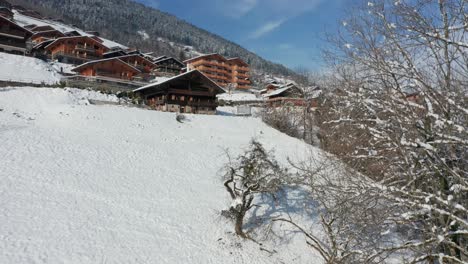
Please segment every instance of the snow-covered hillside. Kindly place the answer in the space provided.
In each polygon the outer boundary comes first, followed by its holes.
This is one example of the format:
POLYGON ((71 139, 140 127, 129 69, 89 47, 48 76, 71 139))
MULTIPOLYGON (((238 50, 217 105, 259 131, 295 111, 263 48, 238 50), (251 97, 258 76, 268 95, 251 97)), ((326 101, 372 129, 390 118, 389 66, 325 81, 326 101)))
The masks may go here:
POLYGON ((41 83, 48 84, 57 84, 60 80, 62 76, 58 73, 56 69, 47 63, 39 59, 23 56, 4 53, 0 53, 0 81, 10 81, 26 83, 41 84, 41 83))
MULTIPOLYGON (((227 159, 224 154, 226 147, 234 155, 239 154, 254 136, 269 149, 275 149, 279 161, 286 162, 286 157, 300 159, 316 150, 263 124, 259 119, 221 116, 188 115, 185 123, 177 122, 174 114, 119 106, 86 104, 86 98, 113 101, 117 99, 92 92, 70 89, 27 88, 0 88, 0 204, 0 263, 320 263, 319 259, 306 245, 303 236, 289 234, 285 241, 265 241, 262 246, 250 241, 243 241, 232 234, 233 225, 220 216, 220 210, 228 208, 229 198, 223 187, 219 170, 227 159), (278 252, 272 255, 259 247, 278 252)), ((305 202, 292 191, 286 200, 290 207, 303 208, 305 202)))

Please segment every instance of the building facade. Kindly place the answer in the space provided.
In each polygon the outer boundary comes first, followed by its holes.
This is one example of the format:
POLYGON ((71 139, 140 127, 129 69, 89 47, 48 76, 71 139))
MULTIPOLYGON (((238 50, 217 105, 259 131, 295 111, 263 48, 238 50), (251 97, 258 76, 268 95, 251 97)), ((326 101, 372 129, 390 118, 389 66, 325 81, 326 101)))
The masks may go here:
POLYGON ((32 36, 32 32, 18 25, 12 21, 0 15, 0 51, 23 55, 27 53, 28 49, 27 40, 32 36))
POLYGON ((251 84, 249 72, 250 72, 249 65, 239 58, 226 59, 226 58, 218 54, 210 54, 190 59, 185 61, 188 70, 193 70, 195 69, 200 71, 219 85, 226 88, 231 83, 235 85, 237 89, 251 89, 251 84))
POLYGON ((144 86, 133 91, 144 100, 145 104, 156 110, 170 112, 205 114, 215 114, 218 104, 216 95, 225 92, 222 88, 212 80, 197 70, 193 70, 177 76, 163 82, 151 84, 144 86))
POLYGON ((99 60, 103 58, 103 54, 110 49, 101 43, 101 42, 94 38, 86 36, 74 36, 72 37, 65 37, 59 38, 54 41, 48 45, 44 48, 47 53, 51 59, 56 59, 61 62, 65 63, 74 64, 78 65, 92 60, 99 60))
POLYGON ((132 81, 134 77, 142 73, 142 71, 118 58, 110 58, 106 59, 91 61, 80 65, 73 69, 73 71, 78 73, 79 75, 89 77, 102 77, 116 79, 132 81))

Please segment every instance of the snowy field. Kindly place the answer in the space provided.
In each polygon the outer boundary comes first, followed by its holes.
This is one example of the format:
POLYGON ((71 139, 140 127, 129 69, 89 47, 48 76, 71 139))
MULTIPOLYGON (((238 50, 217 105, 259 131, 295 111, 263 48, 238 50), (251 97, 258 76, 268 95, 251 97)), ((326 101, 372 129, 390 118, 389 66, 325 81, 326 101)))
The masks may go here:
POLYGON ((234 94, 224 93, 217 96, 220 100, 236 102, 246 101, 255 102, 255 101, 262 102, 266 100, 262 97, 258 98, 255 94, 244 92, 246 93, 232 93, 234 94))
MULTIPOLYGON (((87 99, 115 101, 114 97, 75 89, 20 88, 0 88, 0 204, 0 263, 320 263, 319 258, 306 245, 303 237, 295 234, 287 227, 277 227, 276 232, 286 234, 286 239, 262 241, 262 246, 251 241, 244 241, 232 235, 233 225, 220 216, 220 210, 227 208, 230 200, 223 187, 219 169, 226 162, 225 149, 236 155, 246 148, 251 138, 257 138, 268 149, 274 149, 279 160, 285 163, 287 157, 297 160, 317 151, 296 140, 268 127, 258 119, 241 117, 188 115, 185 123, 177 122, 174 114, 110 105, 88 105, 87 99)), ((277 206, 292 215, 303 214, 304 201, 298 192, 290 191, 277 206)))
POLYGON ((59 83, 62 76, 52 66, 45 62, 41 60, 35 58, 23 56, 4 53, 0 53, 0 81, 12 81, 16 82, 40 84, 42 83, 47 84, 55 84, 59 83))

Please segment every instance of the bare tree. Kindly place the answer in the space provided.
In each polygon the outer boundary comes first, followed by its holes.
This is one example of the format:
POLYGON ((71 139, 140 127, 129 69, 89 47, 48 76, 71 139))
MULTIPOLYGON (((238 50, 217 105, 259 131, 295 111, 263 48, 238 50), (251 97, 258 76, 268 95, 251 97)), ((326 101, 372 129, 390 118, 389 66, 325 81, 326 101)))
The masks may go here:
POLYGON ((372 190, 392 208, 398 208, 390 219, 400 227, 410 230, 414 237, 407 236, 401 245, 391 246, 388 250, 412 250, 414 257, 410 262, 451 263, 465 263, 468 259, 468 149, 468 133, 466 129, 468 121, 468 44, 467 2, 463 0, 416 1, 377 0, 362 3, 349 18, 343 21, 343 29, 334 40, 336 49, 327 53, 328 58, 335 64, 334 76, 339 88, 327 98, 327 104, 321 111, 323 147, 375 182, 364 186, 366 190, 372 190))
POLYGON ((257 194, 268 194, 273 195, 280 189, 286 171, 280 167, 273 157, 263 147, 259 142, 253 140, 248 151, 241 155, 234 161, 229 162, 226 166, 226 171, 224 185, 232 200, 231 204, 228 211, 224 211, 223 214, 233 218, 235 222, 235 230, 236 234, 244 238, 249 238, 243 229, 244 219, 248 211, 255 206, 254 201, 257 194))

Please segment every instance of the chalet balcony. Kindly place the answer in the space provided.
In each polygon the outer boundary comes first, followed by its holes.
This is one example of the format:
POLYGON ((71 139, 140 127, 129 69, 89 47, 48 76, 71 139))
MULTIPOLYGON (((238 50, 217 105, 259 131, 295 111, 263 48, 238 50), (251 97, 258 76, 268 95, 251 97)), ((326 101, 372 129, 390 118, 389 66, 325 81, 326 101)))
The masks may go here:
POLYGON ((75 49, 77 50, 84 51, 88 53, 92 53, 94 54, 98 51, 92 46, 79 45, 75 45, 75 49))
POLYGON ((90 55, 80 55, 68 53, 62 52, 58 52, 52 55, 55 57, 60 56, 64 57, 73 58, 77 58, 83 60, 89 61, 90 60, 97 60, 101 59, 101 57, 90 55))
POLYGON ((2 35, 6 36, 21 39, 25 39, 24 32, 15 30, 11 30, 0 28, 0 35, 2 35))
POLYGON ((198 70, 205 72, 213 72, 220 73, 226 76, 228 75, 228 72, 226 70, 222 70, 210 67, 202 66, 197 67, 198 70))
POLYGON ((23 49, 26 49, 26 43, 19 41, 9 41, 0 39, 0 45, 11 46, 23 49))
POLYGON ((216 102, 211 102, 201 101, 203 102, 190 101, 170 100, 156 100, 155 103, 157 105, 169 104, 173 104, 182 106, 199 107, 210 107, 214 108, 218 106, 218 103, 216 102))

